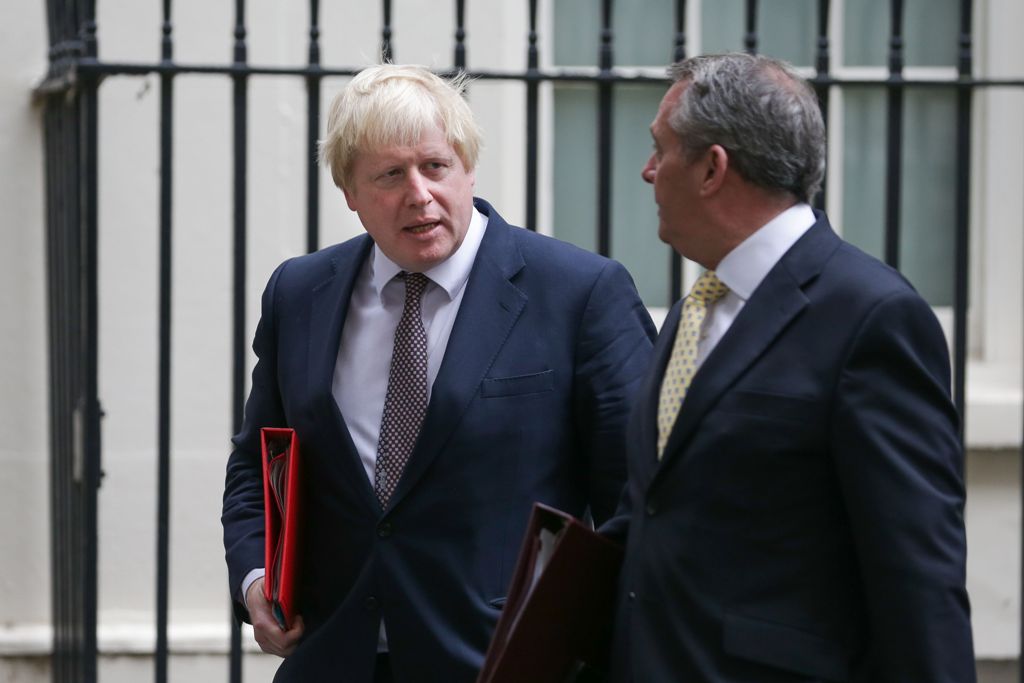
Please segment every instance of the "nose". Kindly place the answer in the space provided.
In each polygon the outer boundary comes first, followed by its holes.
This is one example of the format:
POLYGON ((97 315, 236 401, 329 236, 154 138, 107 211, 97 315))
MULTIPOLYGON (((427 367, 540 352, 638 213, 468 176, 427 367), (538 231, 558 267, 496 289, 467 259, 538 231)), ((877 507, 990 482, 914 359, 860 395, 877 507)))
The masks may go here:
POLYGON ((641 176, 644 181, 650 184, 654 183, 656 172, 656 163, 655 156, 653 152, 642 169, 641 176))
POLYGON ((419 207, 429 204, 432 200, 432 194, 430 190, 430 182, 419 171, 413 170, 408 177, 408 201, 410 205, 419 207))

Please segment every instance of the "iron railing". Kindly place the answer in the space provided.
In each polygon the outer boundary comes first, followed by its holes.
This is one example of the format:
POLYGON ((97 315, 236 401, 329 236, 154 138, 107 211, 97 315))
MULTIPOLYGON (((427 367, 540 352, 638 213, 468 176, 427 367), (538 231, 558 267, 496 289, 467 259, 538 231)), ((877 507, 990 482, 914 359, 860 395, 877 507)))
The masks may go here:
POLYGON ((100 407, 98 398, 97 195, 97 74, 76 74, 77 63, 97 57, 92 4, 83 2, 70 7, 49 3, 50 68, 41 90, 47 97, 44 118, 46 169, 46 198, 51 449, 51 522, 52 606, 54 627, 52 668, 55 681, 96 681, 97 563, 97 492, 100 480, 100 407))
MULTIPOLYGON (((171 431, 172 165, 174 84, 176 79, 195 74, 220 74, 231 81, 233 89, 233 202, 234 206, 232 428, 241 426, 247 349, 246 288, 248 85, 251 78, 290 75, 306 83, 306 249, 319 248, 319 203, 316 147, 320 129, 320 94, 323 78, 354 75, 360 68, 323 66, 320 60, 319 1, 309 0, 308 63, 287 67, 249 64, 244 0, 236 0, 232 60, 221 65, 175 62, 171 0, 163 0, 160 59, 156 62, 111 62, 98 58, 94 0, 48 0, 50 70, 35 92, 45 110, 52 449, 54 682, 90 683, 96 680, 97 565, 96 500, 101 477, 100 410, 98 391, 97 207, 98 91, 104 78, 156 74, 160 83, 159 298, 157 556, 155 675, 158 683, 167 681, 171 431)), ((899 267, 903 99, 908 87, 955 89, 957 106, 954 319, 953 333, 954 401, 963 418, 967 336, 972 100, 979 88, 1024 88, 1024 79, 990 79, 973 77, 972 0, 961 0, 957 78, 914 80, 903 75, 903 0, 890 0, 889 75, 882 79, 845 79, 830 72, 829 0, 819 0, 815 54, 816 74, 811 80, 826 115, 832 88, 885 87, 887 94, 885 217, 885 259, 899 267)), ((466 46, 466 0, 454 0, 455 27, 452 72, 465 71, 478 80, 522 83, 526 92, 525 225, 534 230, 538 212, 539 87, 543 83, 587 83, 597 86, 597 251, 608 255, 611 243, 613 92, 622 83, 666 82, 664 78, 616 69, 612 0, 601 0, 598 69, 541 68, 537 0, 527 1, 528 24, 524 70, 471 69, 466 46)), ((680 60, 687 52, 687 0, 675 0, 673 44, 665 51, 680 60)), ((383 22, 380 31, 380 59, 395 59, 392 1, 382 0, 383 22)), ((758 0, 746 0, 743 41, 746 51, 758 51, 758 0)), ((665 252, 670 284, 667 301, 678 299, 684 271, 679 257, 665 252)), ((232 619, 230 681, 241 681, 241 637, 232 619)), ((824 207, 824 191, 815 202, 824 207)))

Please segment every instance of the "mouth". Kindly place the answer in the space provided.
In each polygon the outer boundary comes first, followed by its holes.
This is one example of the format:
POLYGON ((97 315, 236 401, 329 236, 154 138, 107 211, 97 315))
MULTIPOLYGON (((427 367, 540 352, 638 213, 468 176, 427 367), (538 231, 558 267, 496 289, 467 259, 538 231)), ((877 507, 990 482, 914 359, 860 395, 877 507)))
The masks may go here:
POLYGON ((440 225, 440 221, 428 221, 407 226, 402 229, 405 231, 417 235, 427 233, 440 225))

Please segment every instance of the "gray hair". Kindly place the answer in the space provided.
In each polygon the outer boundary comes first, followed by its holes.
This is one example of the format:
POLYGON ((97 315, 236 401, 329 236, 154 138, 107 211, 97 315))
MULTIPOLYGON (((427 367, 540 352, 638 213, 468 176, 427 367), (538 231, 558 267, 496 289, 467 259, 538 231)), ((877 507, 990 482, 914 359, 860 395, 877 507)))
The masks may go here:
POLYGON ((696 56, 674 64, 667 71, 674 81, 689 83, 667 122, 680 137, 686 153, 691 160, 715 143, 728 150, 730 162, 744 179, 763 188, 788 192, 808 203, 820 189, 825 169, 825 130, 816 95, 807 82, 786 62, 759 55, 731 53, 718 55, 696 56))
POLYGON ((468 105, 462 96, 468 80, 463 74, 449 80, 442 79, 424 66, 381 64, 360 71, 334 99, 329 109, 326 138, 320 142, 319 160, 329 166, 335 183, 339 188, 347 189, 351 182, 352 165, 359 154, 376 148, 394 145, 411 146, 417 144, 424 131, 435 125, 439 126, 468 171, 474 170, 482 143, 482 134, 468 105))

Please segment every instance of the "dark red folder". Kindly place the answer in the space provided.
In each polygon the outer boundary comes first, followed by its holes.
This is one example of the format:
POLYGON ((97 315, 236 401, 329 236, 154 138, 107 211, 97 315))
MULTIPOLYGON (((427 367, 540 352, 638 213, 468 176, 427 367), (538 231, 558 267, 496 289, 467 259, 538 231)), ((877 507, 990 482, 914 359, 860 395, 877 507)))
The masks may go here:
POLYGON ((600 678, 606 672, 618 578, 623 556, 622 548, 569 515, 537 502, 533 509, 504 607, 477 683, 562 683, 600 678))
POLYGON ((264 491, 265 523, 265 564, 264 595, 271 604, 275 617, 282 628, 289 629, 297 613, 296 604, 300 553, 301 495, 300 491, 301 463, 298 440, 294 430, 286 428, 262 428, 261 433, 264 491))

